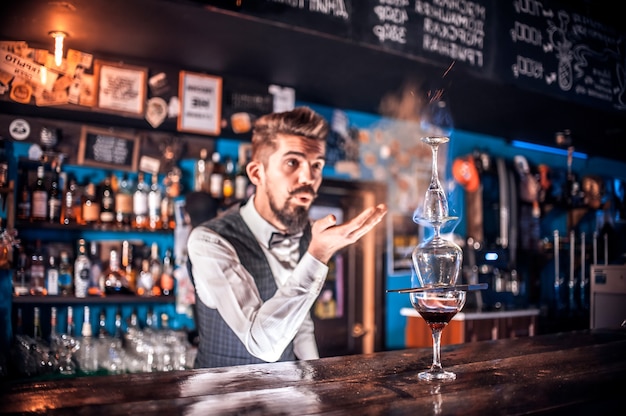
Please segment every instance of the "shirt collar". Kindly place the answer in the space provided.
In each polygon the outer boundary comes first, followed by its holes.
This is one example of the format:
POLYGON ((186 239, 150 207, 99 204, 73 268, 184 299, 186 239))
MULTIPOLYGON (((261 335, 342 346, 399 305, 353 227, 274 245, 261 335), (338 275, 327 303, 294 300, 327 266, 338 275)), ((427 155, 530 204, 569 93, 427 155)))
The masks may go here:
POLYGON ((240 209, 240 213, 244 221, 250 229, 252 233, 260 244, 264 247, 269 249, 268 244, 271 237, 272 233, 276 232, 281 233, 278 229, 272 225, 259 214, 254 205, 254 201, 255 195, 252 195, 248 200, 240 209))

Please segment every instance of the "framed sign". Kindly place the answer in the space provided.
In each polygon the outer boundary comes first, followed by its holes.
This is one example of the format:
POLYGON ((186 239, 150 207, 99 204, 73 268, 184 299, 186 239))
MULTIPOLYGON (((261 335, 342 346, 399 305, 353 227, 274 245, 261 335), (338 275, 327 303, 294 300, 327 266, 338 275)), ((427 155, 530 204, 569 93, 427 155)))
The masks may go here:
POLYGON ((144 113, 147 91, 147 76, 148 72, 147 68, 127 65, 96 60, 94 75, 96 79, 97 87, 97 109, 105 111, 119 113, 132 116, 142 117, 144 113))
POLYGON ((118 170, 137 171, 140 142, 138 135, 120 132, 115 132, 111 130, 83 126, 82 128, 77 161, 79 165, 87 165, 118 170))
POLYGON ((177 128, 180 131, 203 134, 214 135, 219 135, 221 131, 222 80, 222 77, 212 76, 204 74, 180 71, 179 87, 180 107, 177 128))

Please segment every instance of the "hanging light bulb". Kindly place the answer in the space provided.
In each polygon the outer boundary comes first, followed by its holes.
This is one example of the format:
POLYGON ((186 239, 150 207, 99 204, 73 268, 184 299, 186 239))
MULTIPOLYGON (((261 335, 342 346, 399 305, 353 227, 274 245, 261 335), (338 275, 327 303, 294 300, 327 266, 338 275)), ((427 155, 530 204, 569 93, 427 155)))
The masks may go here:
POLYGON ((54 38, 55 42, 54 54, 55 58, 55 62, 56 66, 61 66, 64 54, 63 50, 64 44, 64 40, 67 36, 67 33, 60 31, 53 31, 48 34, 54 38))

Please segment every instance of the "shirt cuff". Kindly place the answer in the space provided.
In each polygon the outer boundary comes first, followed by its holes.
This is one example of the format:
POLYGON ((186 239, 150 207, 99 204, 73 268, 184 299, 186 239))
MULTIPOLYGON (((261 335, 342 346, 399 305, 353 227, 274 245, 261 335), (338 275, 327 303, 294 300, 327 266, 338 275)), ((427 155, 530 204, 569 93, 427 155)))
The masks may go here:
POLYGON ((314 257, 306 251, 293 273, 301 277, 301 285, 312 293, 319 293, 321 290, 329 270, 328 266, 314 257))

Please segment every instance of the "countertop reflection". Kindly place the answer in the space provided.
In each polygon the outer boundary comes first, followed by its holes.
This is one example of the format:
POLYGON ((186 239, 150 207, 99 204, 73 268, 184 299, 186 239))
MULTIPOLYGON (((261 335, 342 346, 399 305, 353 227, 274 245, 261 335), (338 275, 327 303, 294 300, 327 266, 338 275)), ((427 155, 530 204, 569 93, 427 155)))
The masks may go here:
POLYGON ((431 348, 409 349, 304 361, 158 373, 129 374, 40 381, 4 381, 1 386, 0 414, 98 414, 115 415, 138 414, 233 415, 237 414, 272 415, 334 414, 433 415, 604 414, 614 410, 622 398, 616 392, 626 387, 626 329, 591 330, 446 346, 442 348, 443 365, 457 374, 457 379, 449 382, 417 381, 417 373, 430 365, 432 356, 431 348))

